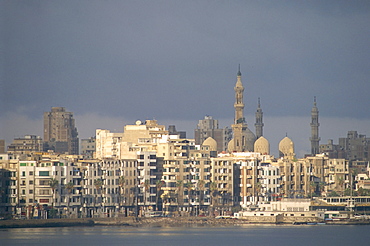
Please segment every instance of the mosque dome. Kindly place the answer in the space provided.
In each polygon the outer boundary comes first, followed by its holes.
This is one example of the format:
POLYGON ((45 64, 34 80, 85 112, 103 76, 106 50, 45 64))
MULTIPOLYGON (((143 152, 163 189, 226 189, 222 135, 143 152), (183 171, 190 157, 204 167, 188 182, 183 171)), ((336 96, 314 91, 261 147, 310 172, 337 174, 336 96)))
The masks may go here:
POLYGON ((257 152, 263 154, 269 155, 270 153, 270 145, 267 139, 262 136, 256 140, 254 144, 254 152, 257 152))
POLYGON ((227 147, 228 151, 229 152, 233 152, 235 148, 234 143, 234 139, 231 139, 228 144, 228 149, 227 147))
POLYGON ((280 157, 286 156, 290 157, 294 156, 294 144, 292 140, 290 138, 286 137, 282 139, 279 144, 279 149, 280 157))
POLYGON ((254 144, 256 140, 256 137, 254 133, 248 128, 247 127, 244 131, 243 135, 245 136, 246 142, 246 148, 247 150, 252 152, 254 149, 254 144))
POLYGON ((211 137, 208 137, 203 143, 202 145, 208 146, 210 147, 210 151, 217 151, 217 144, 216 140, 211 137))

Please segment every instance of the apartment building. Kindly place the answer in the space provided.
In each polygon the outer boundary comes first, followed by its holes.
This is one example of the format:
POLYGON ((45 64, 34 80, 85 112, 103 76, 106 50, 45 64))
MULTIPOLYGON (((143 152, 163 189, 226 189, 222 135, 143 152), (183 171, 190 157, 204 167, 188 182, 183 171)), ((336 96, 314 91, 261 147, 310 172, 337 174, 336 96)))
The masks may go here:
POLYGON ((19 199, 18 195, 19 191, 17 176, 18 176, 18 160, 11 158, 11 155, 5 154, 0 154, 0 216, 6 218, 11 218, 11 216, 18 213, 18 211, 20 216, 22 212, 18 210, 19 199))
POLYGON ((66 154, 64 153, 73 154, 79 154, 79 142, 77 129, 75 125, 75 121, 72 112, 67 112, 64 107, 52 107, 51 111, 44 113, 44 151, 52 150, 57 153, 66 154))
POLYGON ((17 155, 27 154, 33 152, 39 152, 43 151, 43 141, 41 137, 40 136, 32 135, 27 135, 21 138, 16 138, 12 141, 14 142, 8 146, 8 152, 17 155))
POLYGON ((96 147, 96 137, 91 137, 87 139, 81 139, 81 143, 80 147, 81 155, 85 157, 83 158, 90 159, 94 158, 96 147))

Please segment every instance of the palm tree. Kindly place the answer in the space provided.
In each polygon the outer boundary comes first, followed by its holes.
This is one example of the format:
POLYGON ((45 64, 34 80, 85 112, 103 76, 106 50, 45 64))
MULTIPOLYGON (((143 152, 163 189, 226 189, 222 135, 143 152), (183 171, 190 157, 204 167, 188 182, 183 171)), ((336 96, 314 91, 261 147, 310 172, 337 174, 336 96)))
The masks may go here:
POLYGON ((73 192, 74 186, 72 182, 68 182, 65 187, 69 196, 68 197, 68 204, 67 202, 68 212, 69 210, 70 200, 70 196, 73 192))
POLYGON ((256 205, 259 201, 259 193, 261 193, 262 187, 262 186, 261 182, 257 182, 255 186, 256 196, 256 205))
MULTIPOLYGON (((103 185, 103 180, 99 178, 94 180, 94 185, 96 189, 96 194, 94 203, 96 203, 97 197, 98 194, 100 193, 100 202, 101 203, 102 203, 102 192, 100 192, 99 192, 101 189, 103 185)), ((100 204, 100 208, 101 206, 101 204, 100 204)))
POLYGON ((322 196, 322 194, 325 188, 325 182, 319 182, 319 186, 320 196, 322 196))
POLYGON ((345 182, 344 178, 342 177, 337 176, 338 186, 339 186, 342 193, 342 197, 344 194, 344 187, 343 186, 345 182))
POLYGON ((126 181, 124 176, 120 176, 118 181, 120 188, 119 203, 119 207, 120 207, 122 202, 122 198, 124 194, 124 187, 126 183, 125 183, 126 181))
POLYGON ((217 202, 218 190, 218 186, 216 182, 211 182, 210 185, 211 199, 212 215, 214 212, 214 207, 216 206, 217 202))
POLYGON ((159 199, 161 194, 161 190, 162 186, 166 183, 162 180, 157 180, 156 183, 156 209, 158 212, 159 203, 159 199))
POLYGON ((315 191, 317 187, 316 183, 313 181, 311 181, 310 184, 311 200, 313 198, 313 194, 315 191))
POLYGON ((191 181, 187 181, 184 185, 184 188, 187 190, 188 194, 188 207, 189 217, 190 215, 190 205, 191 191, 193 187, 193 185, 191 181))
POLYGON ((49 185, 52 190, 53 195, 52 206, 52 210, 54 209, 55 193, 57 186, 58 188, 59 183, 57 179, 53 178, 52 177, 49 181, 49 185))
POLYGON ((202 204, 203 206, 204 195, 204 191, 205 181, 203 180, 199 180, 197 185, 199 190, 199 209, 200 211, 202 204))
POLYGON ((180 200, 180 196, 182 195, 181 189, 183 188, 183 181, 181 180, 177 180, 176 183, 177 201, 177 211, 179 211, 180 200))
POLYGON ((164 214, 166 214, 166 210, 168 213, 168 207, 165 205, 167 205, 169 198, 170 200, 170 195, 167 193, 166 193, 161 196, 164 204, 165 204, 164 209, 164 214), (165 208, 167 207, 167 209, 165 208))
POLYGON ((148 179, 147 178, 144 182, 143 187, 144 185, 144 211, 146 210, 147 194, 148 190, 149 192, 150 186, 150 180, 148 179))

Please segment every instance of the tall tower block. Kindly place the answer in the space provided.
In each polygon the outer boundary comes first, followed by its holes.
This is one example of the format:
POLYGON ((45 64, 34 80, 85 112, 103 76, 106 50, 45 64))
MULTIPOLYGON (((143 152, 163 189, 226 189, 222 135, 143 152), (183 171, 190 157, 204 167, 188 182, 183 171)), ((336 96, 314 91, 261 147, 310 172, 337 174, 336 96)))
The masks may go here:
POLYGON ((79 154, 79 142, 77 129, 75 126, 75 122, 72 112, 67 112, 64 107, 52 107, 51 112, 44 112, 44 151, 52 150, 58 153, 79 154))
POLYGON ((316 97, 314 97, 314 105, 311 111, 311 124, 310 122, 311 130, 311 135, 310 139, 311 143, 311 155, 315 156, 313 155, 319 154, 319 140, 320 142, 319 133, 319 125, 320 125, 318 120, 319 116, 319 112, 317 107, 316 104, 316 97))

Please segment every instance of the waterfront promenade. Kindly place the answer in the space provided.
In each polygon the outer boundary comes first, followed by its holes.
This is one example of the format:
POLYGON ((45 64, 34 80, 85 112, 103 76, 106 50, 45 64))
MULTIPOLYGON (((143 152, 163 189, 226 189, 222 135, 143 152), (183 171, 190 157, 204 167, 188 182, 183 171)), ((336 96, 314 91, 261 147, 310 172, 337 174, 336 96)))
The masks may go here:
MULTIPOLYGON (((294 224, 294 222, 286 220, 262 219, 263 218, 257 220, 252 218, 236 219, 219 219, 207 217, 176 217, 168 218, 166 217, 144 218, 126 217, 124 218, 92 218, 70 219, 24 220, 4 220, 0 221, 0 228, 25 228, 48 227, 60 227, 83 226, 116 226, 139 227, 169 227, 192 226, 235 226, 247 224, 294 224)), ((370 220, 347 220, 345 221, 326 221, 325 224, 336 225, 370 225, 370 220)), ((308 220, 297 223, 295 223, 300 225, 309 224, 321 223, 324 221, 318 221, 308 220)))

